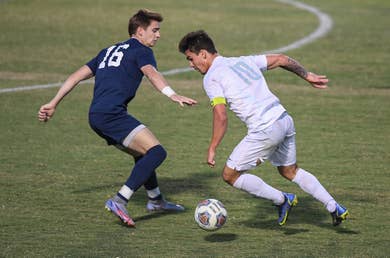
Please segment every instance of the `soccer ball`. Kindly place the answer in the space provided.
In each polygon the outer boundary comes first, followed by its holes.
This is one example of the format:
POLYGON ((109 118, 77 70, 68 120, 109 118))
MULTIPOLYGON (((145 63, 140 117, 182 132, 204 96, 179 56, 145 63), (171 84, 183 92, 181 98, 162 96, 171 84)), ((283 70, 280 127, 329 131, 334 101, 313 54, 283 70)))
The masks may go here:
POLYGON ((227 219, 227 212, 223 204, 219 201, 215 199, 207 199, 199 202, 195 210, 194 216, 195 220, 200 227, 205 230, 210 231, 218 230, 220 228, 224 225, 227 219))

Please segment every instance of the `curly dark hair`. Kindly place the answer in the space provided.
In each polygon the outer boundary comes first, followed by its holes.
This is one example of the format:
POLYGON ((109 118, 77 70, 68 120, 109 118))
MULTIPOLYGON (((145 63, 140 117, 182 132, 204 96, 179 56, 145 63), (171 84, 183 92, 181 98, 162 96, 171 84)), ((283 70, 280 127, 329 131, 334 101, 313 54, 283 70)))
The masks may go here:
POLYGON ((178 46, 179 52, 183 53, 188 50, 193 53, 197 54, 203 49, 213 54, 217 53, 217 51, 214 44, 212 40, 207 33, 203 30, 197 30, 199 31, 194 31, 189 33, 182 38, 178 46))

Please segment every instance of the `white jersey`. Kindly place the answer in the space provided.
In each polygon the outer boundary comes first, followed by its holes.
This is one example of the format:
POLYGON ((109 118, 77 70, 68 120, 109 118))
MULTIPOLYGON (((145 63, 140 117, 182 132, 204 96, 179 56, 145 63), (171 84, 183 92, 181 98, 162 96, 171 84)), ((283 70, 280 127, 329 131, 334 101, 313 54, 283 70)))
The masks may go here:
POLYGON ((279 99, 270 91, 261 71, 267 70, 267 61, 265 55, 257 55, 255 56, 247 56, 226 58, 221 56, 216 57, 203 80, 204 88, 213 106, 226 101, 232 111, 246 124, 248 131, 252 132, 262 130, 269 126, 281 116, 286 110, 280 103, 279 99))

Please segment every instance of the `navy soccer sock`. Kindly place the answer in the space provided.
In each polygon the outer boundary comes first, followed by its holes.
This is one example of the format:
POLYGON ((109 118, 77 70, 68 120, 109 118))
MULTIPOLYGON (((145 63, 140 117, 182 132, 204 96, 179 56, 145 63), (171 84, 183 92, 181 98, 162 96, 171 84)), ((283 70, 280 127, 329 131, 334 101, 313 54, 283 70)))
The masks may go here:
POLYGON ((127 180, 125 184, 131 189, 135 192, 139 189, 139 187, 146 183, 150 183, 151 188, 155 182, 157 184, 157 180, 155 170, 165 159, 167 155, 166 151, 161 145, 157 145, 148 150, 144 156, 137 160, 130 176, 127 180))
MULTIPOLYGON (((144 184, 145 189, 148 190, 152 190, 158 187, 158 183, 157 178, 156 171, 154 170, 151 175, 144 184)), ((134 157, 134 159, 135 163, 136 163, 144 156, 137 156, 139 157, 134 157)))
MULTIPOLYGON (((154 170, 151 175, 144 184, 145 189, 147 190, 149 199, 152 200, 160 200, 163 198, 159 190, 158 186, 158 182, 157 178, 156 171, 154 170), (157 191, 157 193, 160 193, 156 196, 155 196, 157 191), (152 196, 154 197, 151 197, 152 196)), ((134 157, 135 163, 136 163, 144 156, 137 156, 139 157, 134 157)))

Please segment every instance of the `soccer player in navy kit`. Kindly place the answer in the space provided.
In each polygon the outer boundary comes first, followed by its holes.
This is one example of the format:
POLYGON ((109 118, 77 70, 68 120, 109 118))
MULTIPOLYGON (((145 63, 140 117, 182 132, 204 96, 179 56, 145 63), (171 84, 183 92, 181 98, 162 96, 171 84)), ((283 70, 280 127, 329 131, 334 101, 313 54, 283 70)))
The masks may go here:
POLYGON ((128 226, 136 226, 127 211, 126 207, 131 195, 143 185, 146 190, 149 200, 146 207, 148 211, 183 211, 185 207, 166 201, 159 190, 155 169, 166 159, 166 152, 152 132, 134 117, 127 113, 127 104, 134 98, 144 74, 155 88, 182 106, 197 104, 195 100, 176 94, 163 77, 156 69, 157 65, 152 49, 160 37, 160 23, 164 19, 160 14, 146 10, 140 10, 130 19, 128 28, 130 39, 111 46, 100 51, 98 55, 71 75, 64 83, 52 100, 40 108, 38 115, 40 121, 47 122, 54 114, 56 107, 65 96, 81 81, 95 76, 95 83, 93 99, 89 111, 89 123, 92 129, 100 136, 106 140, 108 145, 113 145, 134 157, 135 165, 128 179, 115 196, 106 202, 106 208, 109 210, 128 226))

